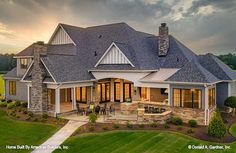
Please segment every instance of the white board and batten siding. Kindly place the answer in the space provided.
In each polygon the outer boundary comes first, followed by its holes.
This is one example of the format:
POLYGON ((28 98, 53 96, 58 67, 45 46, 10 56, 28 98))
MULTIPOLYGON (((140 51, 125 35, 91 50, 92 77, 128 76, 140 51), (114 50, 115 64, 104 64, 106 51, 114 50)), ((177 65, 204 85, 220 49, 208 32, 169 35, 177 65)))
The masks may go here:
POLYGON ((55 34, 54 34, 49 42, 49 43, 54 45, 63 44, 69 44, 74 43, 69 36, 62 27, 59 27, 55 32, 55 34))
POLYGON ((106 55, 102 60, 100 63, 101 64, 129 64, 129 62, 125 56, 120 52, 122 51, 119 51, 119 49, 113 45, 110 49, 108 53, 106 55))
POLYGON ((116 43, 112 43, 111 45, 104 54, 101 58, 97 63, 95 66, 95 67, 99 65, 100 64, 130 64, 133 68, 134 66, 124 54, 115 44, 116 43))

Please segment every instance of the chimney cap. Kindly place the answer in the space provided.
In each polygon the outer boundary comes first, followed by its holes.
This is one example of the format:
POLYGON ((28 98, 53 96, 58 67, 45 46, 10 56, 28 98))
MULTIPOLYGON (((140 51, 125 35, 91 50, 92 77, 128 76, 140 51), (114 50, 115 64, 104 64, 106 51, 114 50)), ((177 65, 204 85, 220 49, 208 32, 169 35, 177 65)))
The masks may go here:
POLYGON ((166 23, 161 23, 161 26, 164 27, 166 26, 166 23))
POLYGON ((44 41, 38 41, 34 44, 43 45, 44 45, 44 41))

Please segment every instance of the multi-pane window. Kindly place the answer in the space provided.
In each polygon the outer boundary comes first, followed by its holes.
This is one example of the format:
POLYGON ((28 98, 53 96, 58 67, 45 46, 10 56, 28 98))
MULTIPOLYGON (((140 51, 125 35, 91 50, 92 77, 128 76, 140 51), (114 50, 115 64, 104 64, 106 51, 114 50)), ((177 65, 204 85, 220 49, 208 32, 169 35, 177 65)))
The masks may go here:
POLYGON ((208 106, 211 107, 215 106, 215 88, 212 88, 208 90, 208 106))
POLYGON ((201 101, 202 94, 201 90, 197 89, 173 89, 173 98, 174 106, 180 107, 193 108, 201 108, 201 103, 202 99, 201 101))
POLYGON ((20 65, 21 69, 27 69, 28 63, 28 59, 20 59, 20 65))
POLYGON ((86 103, 87 99, 87 92, 86 87, 77 87, 76 90, 76 101, 86 103))
POLYGON ((16 81, 9 81, 9 94, 12 95, 16 95, 16 81))
POLYGON ((124 91, 124 101, 131 101, 132 100, 133 92, 134 88, 132 83, 124 83, 124 89, 123 87, 124 91))
POLYGON ((120 101, 120 82, 116 82, 114 83, 115 89, 115 101, 120 101))

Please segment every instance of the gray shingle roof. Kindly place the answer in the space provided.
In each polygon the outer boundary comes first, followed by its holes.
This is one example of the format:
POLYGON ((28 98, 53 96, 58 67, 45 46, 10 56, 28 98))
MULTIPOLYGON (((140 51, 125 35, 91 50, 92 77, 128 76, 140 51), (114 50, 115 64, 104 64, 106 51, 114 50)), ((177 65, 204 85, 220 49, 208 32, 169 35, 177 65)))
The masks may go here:
POLYGON ((23 76, 17 76, 17 68, 16 67, 12 69, 12 70, 2 76, 5 78, 6 76, 6 78, 8 77, 12 78, 10 77, 15 78, 19 78, 19 79, 23 76))
MULTIPOLYGON (((235 75, 230 68, 217 59, 209 55, 205 56, 198 56, 172 36, 169 37, 170 43, 169 41, 170 47, 166 57, 158 57, 158 36, 141 32, 135 30, 125 23, 117 23, 113 24, 83 28, 62 24, 61 25, 71 38, 76 45, 71 44, 65 45, 47 45, 48 49, 48 53, 47 57, 42 57, 42 59, 57 82, 77 81, 94 79, 93 75, 87 70, 156 70, 160 68, 176 68, 181 69, 167 79, 168 81, 193 82, 200 82, 209 83, 217 81, 220 79, 225 79, 225 75, 230 79, 235 78, 235 75), (100 65, 94 67, 97 62, 103 55, 108 48, 113 42, 117 45, 132 63, 135 67, 128 65, 100 65), (206 57, 208 62, 215 63, 218 67, 212 67, 211 64, 204 62, 206 57), (218 69, 221 69, 222 74, 217 74, 218 69), (95 57, 95 51, 97 55, 95 57)), ((20 53, 18 55, 32 55, 32 45, 20 53)))
POLYGON ((197 60, 193 60, 190 62, 186 63, 184 67, 183 67, 178 71, 166 80, 167 81, 187 82, 207 83, 213 83, 219 81, 219 79, 214 76, 214 75, 209 72, 204 68, 203 68, 197 60))
POLYGON ((215 56, 212 54, 207 54, 205 55, 199 55, 199 60, 202 65, 203 66, 210 72, 215 75, 215 76, 221 80, 235 80, 236 78, 236 72, 235 72, 228 66, 220 60, 215 56))

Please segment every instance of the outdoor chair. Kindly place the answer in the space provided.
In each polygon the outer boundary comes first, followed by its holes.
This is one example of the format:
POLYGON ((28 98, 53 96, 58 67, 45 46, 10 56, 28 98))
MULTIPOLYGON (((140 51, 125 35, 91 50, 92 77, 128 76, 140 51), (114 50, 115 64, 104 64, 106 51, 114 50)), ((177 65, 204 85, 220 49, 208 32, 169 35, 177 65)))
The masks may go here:
POLYGON ((86 112, 87 115, 94 112, 94 107, 95 109, 94 103, 92 103, 88 106, 87 113, 86 112))
POLYGON ((144 107, 144 112, 147 113, 148 113, 148 107, 146 107, 148 106, 144 107))

